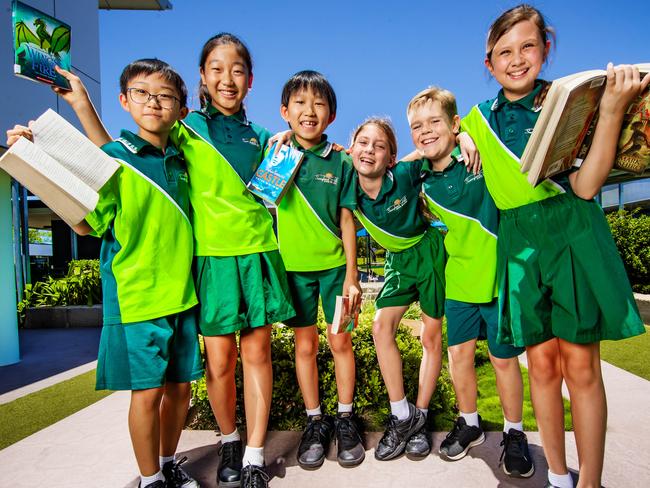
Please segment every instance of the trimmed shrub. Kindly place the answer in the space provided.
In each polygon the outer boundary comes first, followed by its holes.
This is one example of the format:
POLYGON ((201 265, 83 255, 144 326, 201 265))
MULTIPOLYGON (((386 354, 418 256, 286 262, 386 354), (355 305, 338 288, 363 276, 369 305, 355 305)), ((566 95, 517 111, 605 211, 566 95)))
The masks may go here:
POLYGON ((641 293, 650 293, 650 216, 639 213, 639 208, 631 212, 625 211, 620 211, 608 214, 607 219, 626 270, 634 291, 641 293))

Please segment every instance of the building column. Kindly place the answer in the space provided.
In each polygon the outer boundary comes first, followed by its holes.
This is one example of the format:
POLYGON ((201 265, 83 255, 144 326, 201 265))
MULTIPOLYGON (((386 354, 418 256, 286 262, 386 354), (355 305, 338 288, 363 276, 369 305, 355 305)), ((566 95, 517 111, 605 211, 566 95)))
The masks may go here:
POLYGON ((16 289, 15 266, 12 238, 12 190, 11 180, 8 174, 0 170, 0 367, 20 361, 16 304, 17 298, 16 289))

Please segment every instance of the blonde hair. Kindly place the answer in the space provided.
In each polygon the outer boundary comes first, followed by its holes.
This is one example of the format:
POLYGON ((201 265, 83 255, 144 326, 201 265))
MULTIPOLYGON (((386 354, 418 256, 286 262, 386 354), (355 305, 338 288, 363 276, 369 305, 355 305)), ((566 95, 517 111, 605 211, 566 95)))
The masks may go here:
POLYGON ((431 102, 438 101, 449 120, 449 123, 452 123, 454 118, 457 114, 457 106, 455 97, 451 91, 435 86, 431 86, 421 91, 412 98, 407 107, 407 118, 415 110, 425 104, 431 102))
POLYGON ((353 131, 349 145, 353 145, 358 135, 362 129, 368 125, 375 125, 385 133, 387 137, 391 155, 396 158, 397 152, 397 140, 393 126, 389 118, 387 117, 372 116, 367 118, 353 131))
POLYGON ((553 28, 547 24, 541 12, 534 7, 528 4, 521 4, 504 12, 493 22, 488 31, 486 43, 486 59, 490 60, 493 49, 499 39, 514 27, 517 23, 528 20, 534 23, 538 29, 544 45, 545 45, 550 36, 553 40, 553 46, 555 43, 555 32, 553 28))

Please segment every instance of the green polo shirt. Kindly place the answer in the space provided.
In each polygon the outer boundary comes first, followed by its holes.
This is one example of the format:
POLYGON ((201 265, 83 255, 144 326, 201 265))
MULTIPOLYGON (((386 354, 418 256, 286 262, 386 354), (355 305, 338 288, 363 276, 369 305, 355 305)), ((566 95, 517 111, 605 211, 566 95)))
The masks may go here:
POLYGON ((357 208, 354 213, 371 236, 384 248, 392 252, 399 252, 409 248, 416 244, 421 240, 429 226, 419 210, 418 201, 421 183, 421 176, 422 160, 413 162, 400 162, 384 175, 380 191, 375 199, 370 198, 362 189, 360 185, 357 185, 357 208))
POLYGON ((263 159, 265 147, 270 136, 267 130, 248 121, 243 110, 236 114, 227 116, 210 106, 206 110, 192 112, 173 127, 170 137, 173 142, 184 154, 190 181, 190 196, 195 243, 195 254, 202 256, 234 256, 268 251, 277 249, 272 217, 262 201, 251 194, 246 185, 263 159))
POLYGON ((520 172, 521 163, 520 158, 531 134, 541 109, 533 106, 535 97, 541 89, 541 83, 537 82, 534 90, 527 96, 517 101, 511 102, 506 99, 501 89, 497 97, 474 106, 461 122, 462 128, 470 134, 479 149, 487 186, 496 204, 499 209, 510 209, 548 198, 566 192, 570 186, 566 175, 546 179, 534 188, 528 181, 527 174, 520 172))
POLYGON ((131 132, 123 130, 119 139, 103 146, 103 150, 120 163, 120 168, 101 189, 97 207, 84 218, 93 230, 91 234, 102 238, 100 260, 103 294, 104 324, 112 324, 139 322, 166 316, 186 310, 197 304, 191 271, 193 252, 192 228, 188 216, 189 207, 188 180, 183 159, 172 145, 167 146, 165 153, 131 132))
POLYGON ((497 295, 496 251, 498 222, 498 211, 487 190, 482 172, 476 175, 467 171, 459 151, 455 150, 447 167, 440 171, 433 170, 428 160, 423 160, 423 182, 422 187, 429 210, 447 226, 448 232, 444 241, 448 256, 445 269, 446 283, 446 297, 458 301, 473 303, 482 303, 491 302, 497 295))
POLYGON ((346 260, 341 238, 340 221, 340 208, 354 209, 355 205, 354 171, 349 157, 344 152, 332 150, 332 145, 324 135, 322 143, 305 150, 292 138, 292 146, 305 154, 293 183, 279 204, 277 210, 277 223, 279 248, 287 271, 316 271, 334 268, 346 264, 346 260))

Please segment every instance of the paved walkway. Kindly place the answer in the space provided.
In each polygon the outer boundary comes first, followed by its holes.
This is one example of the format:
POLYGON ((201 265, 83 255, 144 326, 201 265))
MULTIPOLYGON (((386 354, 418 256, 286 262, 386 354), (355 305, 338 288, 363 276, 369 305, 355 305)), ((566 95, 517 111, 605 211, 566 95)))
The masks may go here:
MULTIPOLYGON (((122 392, 113 394, 97 403, 5 449, 0 452, 0 486, 16 488, 41 486, 74 488, 79 487, 135 487, 137 470, 130 445, 126 424, 129 393, 122 392)), ((434 454, 421 461, 412 461, 404 457, 390 462, 377 462, 372 453, 380 434, 371 432, 368 437, 366 459, 362 465, 353 469, 340 468, 331 455, 322 468, 313 472, 304 471, 295 464, 295 453, 299 432, 270 432, 266 457, 272 477, 271 487, 307 487, 311 488, 352 487, 452 487, 457 488, 543 486, 546 467, 537 433, 529 433, 529 439, 538 470, 532 480, 511 480, 502 473, 498 466, 500 433, 489 433, 486 443, 474 449, 466 459, 455 463, 445 462, 434 454)), ((608 434, 603 482, 606 487, 650 486, 650 468, 648 460, 650 449, 650 425, 647 421, 650 402, 650 382, 603 362, 603 370, 609 403, 608 434)), ((218 439, 214 433, 206 431, 184 431, 179 451, 188 457, 186 468, 206 487, 213 487, 218 439)), ((577 459, 572 432, 566 436, 569 466, 573 470, 577 470, 577 459)), ((433 445, 438 446, 444 434, 436 433, 433 445)))

